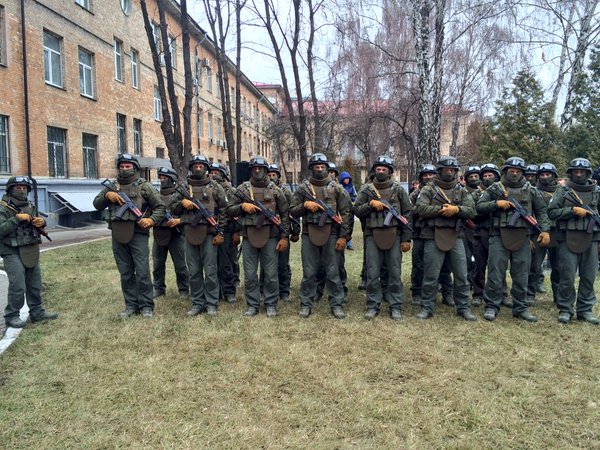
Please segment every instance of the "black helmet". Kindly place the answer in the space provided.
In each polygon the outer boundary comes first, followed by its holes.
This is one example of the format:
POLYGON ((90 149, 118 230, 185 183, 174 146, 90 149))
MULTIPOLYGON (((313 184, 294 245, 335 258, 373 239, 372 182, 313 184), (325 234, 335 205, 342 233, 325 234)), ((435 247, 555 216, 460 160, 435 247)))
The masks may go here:
POLYGON ((465 180, 469 175, 476 173, 479 175, 481 171, 481 168, 478 166, 472 165, 474 166, 468 166, 464 174, 464 175, 465 180))
POLYGON ((550 163, 543 163, 538 166, 537 175, 538 175, 543 172, 548 172, 552 173, 555 177, 558 177, 558 173, 556 168, 554 164, 550 163))
POLYGON ((280 177, 281 175, 281 173, 279 168, 278 165, 273 163, 269 165, 268 170, 269 174, 271 172, 277 173, 280 177))
POLYGON ((437 174, 437 170, 435 166, 431 164, 426 164, 421 167, 421 168, 418 173, 418 177, 420 181, 423 175, 428 173, 437 174))
POLYGON ((173 182, 177 182, 178 178, 178 174, 177 173, 173 168, 167 167, 160 167, 158 170, 158 176, 164 176, 170 178, 173 182))
POLYGON ((311 169, 313 165, 319 164, 323 164, 328 165, 328 160, 326 156, 322 153, 315 153, 310 157, 309 162, 308 168, 311 169))
POLYGON ((525 176, 532 175, 534 176, 537 175, 539 167, 535 164, 528 164, 525 170, 525 176))
POLYGON ((571 170, 579 169, 587 171, 590 176, 593 172, 593 169, 591 164, 588 159, 582 158, 575 158, 570 162, 568 167, 567 170, 567 174, 569 174, 571 170))
POLYGON ((452 168, 456 170, 457 172, 460 168, 460 166, 457 159, 453 157, 449 156, 442 156, 438 161, 436 166, 437 170, 438 171, 444 168, 452 168))
POLYGON ((328 172, 333 171, 336 173, 336 176, 339 176, 339 171, 337 168, 336 164, 332 162, 328 162, 328 172))
POLYGON ((140 166, 139 161, 136 156, 129 154, 119 154, 116 161, 116 167, 118 170, 120 163, 124 162, 131 163, 132 163, 136 169, 136 170, 140 170, 140 166))
POLYGON ((494 173, 497 179, 500 179, 501 175, 501 173, 497 165, 496 165, 492 163, 486 163, 481 166, 480 170, 480 174, 481 176, 486 172, 490 172, 494 173))
POLYGON ((6 192, 8 193, 13 186, 22 185, 28 186, 27 187, 27 191, 30 192, 32 188, 32 182, 30 178, 26 176, 12 176, 7 180, 6 187, 6 192))
POLYGON ((203 155, 194 155, 190 160, 188 164, 188 170, 190 170, 191 171, 194 164, 200 163, 206 166, 206 170, 210 170, 210 164, 208 159, 203 155))
POLYGON ((224 176, 222 177, 227 177, 226 166, 218 162, 212 162, 210 166, 210 170, 218 170, 224 176))
POLYGON ((372 165, 372 170, 374 171, 376 166, 383 166, 388 168, 390 172, 390 174, 394 172, 393 162, 392 158, 386 155, 381 155, 377 157, 375 161, 372 165))
POLYGON ((251 169, 255 167, 264 167, 268 172, 269 166, 269 165, 267 161, 264 157, 258 156, 251 158, 249 164, 249 168, 251 169))
POLYGON ((526 166, 525 162, 522 158, 518 157, 509 157, 505 162, 502 168, 502 172, 504 172, 509 168, 513 168, 518 169, 524 171, 526 170, 526 166))

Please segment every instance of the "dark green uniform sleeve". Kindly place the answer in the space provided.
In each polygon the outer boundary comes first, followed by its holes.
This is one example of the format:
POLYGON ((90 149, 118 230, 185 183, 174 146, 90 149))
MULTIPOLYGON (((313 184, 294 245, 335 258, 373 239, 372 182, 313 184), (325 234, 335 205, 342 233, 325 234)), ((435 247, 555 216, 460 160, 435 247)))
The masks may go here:
POLYGON ((93 203, 94 208, 99 211, 103 210, 109 206, 111 202, 106 198, 106 193, 110 190, 107 188, 103 188, 98 195, 94 198, 93 203))
POLYGON ((476 214, 475 202, 471 194, 470 194, 465 190, 462 197, 462 203, 459 207, 459 212, 456 217, 463 220, 475 218, 476 214))
POLYGON ((547 209, 547 213, 550 219, 556 221, 563 220, 567 220, 571 218, 575 217, 572 207, 564 207, 565 199, 565 189, 561 186, 556 190, 551 199, 548 205, 547 209))
POLYGON ((227 213, 228 206, 226 193, 222 187, 218 183, 214 182, 213 191, 213 197, 217 206, 219 212, 217 218, 219 227, 224 230, 229 222, 230 219, 227 213))
POLYGON ((540 228, 544 232, 549 232, 551 224, 548 216, 547 209, 547 205, 543 195, 538 189, 532 187, 531 190, 532 202, 532 206, 533 212, 540 228))
POLYGON ((352 210, 351 205, 350 197, 342 186, 338 184, 335 189, 336 189, 336 198, 338 213, 342 219, 342 223, 340 227, 339 236, 342 237, 351 238, 351 226, 350 222, 351 220, 350 215, 352 210))
POLYGON ((414 209, 415 213, 419 215, 421 219, 434 218, 438 216, 442 206, 436 205, 432 205, 432 201, 434 194, 433 188, 429 184, 422 188, 420 193, 417 198, 416 204, 414 209))
POLYGON ((476 212, 482 215, 487 215, 493 213, 499 209, 495 201, 500 197, 496 193, 496 184, 494 184, 484 191, 477 202, 476 207, 476 212))
POLYGON ((16 214, 10 211, 4 207, 0 207, 0 238, 3 238, 8 235, 14 232, 18 226, 20 222, 16 217, 16 214))
POLYGON ((148 206, 151 210, 151 215, 148 217, 153 220, 155 224, 159 223, 164 218, 166 211, 166 207, 160 196, 158 192, 150 182, 144 182, 141 187, 141 194, 143 198, 146 202, 148 206))
POLYGON ((366 217, 372 212, 373 208, 369 205, 371 198, 367 193, 367 189, 369 189, 369 184, 364 184, 361 188, 357 195, 356 200, 354 204, 354 213, 357 217, 362 218, 366 217))
MULTIPOLYGON (((242 217, 244 214, 241 207, 242 201, 237 195, 236 196, 234 191, 231 196, 227 210, 228 215, 231 217, 242 217)), ((235 190, 244 190, 243 185, 239 185, 235 190)))
POLYGON ((289 210, 289 204, 285 194, 283 190, 278 187, 274 187, 277 212, 281 220, 281 225, 285 231, 284 235, 280 235, 279 238, 289 238, 290 231, 289 210))
MULTIPOLYGON (((401 187, 398 190, 398 195, 397 200, 401 208, 401 213, 408 219, 411 217, 413 208, 412 204, 408 195, 406 191, 401 187)), ((402 225, 401 238, 401 242, 410 242, 412 238, 412 234, 410 230, 406 226, 402 225)))
POLYGON ((304 207, 304 201, 305 201, 303 197, 297 189, 293 194, 292 199, 292 203, 290 207, 290 215, 296 218, 300 217, 306 214, 306 210, 304 207))

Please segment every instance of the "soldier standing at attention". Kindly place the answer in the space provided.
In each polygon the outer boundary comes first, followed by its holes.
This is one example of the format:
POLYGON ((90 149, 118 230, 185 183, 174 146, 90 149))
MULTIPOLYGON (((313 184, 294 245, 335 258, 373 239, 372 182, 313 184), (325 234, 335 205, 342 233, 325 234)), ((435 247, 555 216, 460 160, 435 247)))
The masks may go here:
POLYGON ((209 160, 204 155, 194 155, 189 163, 188 189, 185 196, 171 205, 172 212, 180 217, 171 223, 178 225, 183 223, 186 242, 185 251, 190 280, 192 308, 186 313, 190 316, 196 316, 205 312, 211 316, 218 315, 219 288, 217 256, 217 247, 223 244, 224 240, 223 231, 226 227, 228 219, 226 213, 227 202, 225 192, 219 184, 209 177, 209 160))
POLYGON ((388 218, 391 213, 390 206, 399 214, 405 217, 413 210, 407 193, 399 184, 391 179, 393 168, 392 159, 387 156, 379 156, 371 168, 375 173, 375 181, 365 184, 359 191, 355 205, 355 214, 360 218, 365 218, 364 243, 366 249, 367 269, 367 310, 364 319, 371 320, 379 314, 383 295, 380 278, 382 265, 384 261, 389 274, 385 299, 389 303, 390 315, 393 320, 401 320, 401 309, 404 299, 404 292, 401 277, 402 255, 411 249, 411 233, 407 226, 403 225, 398 218, 393 215, 388 218))
MULTIPOLYGON (((178 226, 170 226, 169 223, 173 217, 167 218, 168 214, 158 223, 153 227, 153 235, 154 239, 152 252, 153 258, 153 274, 154 300, 166 294, 165 274, 167 256, 170 252, 176 275, 176 280, 180 298, 187 298, 189 291, 189 279, 188 270, 185 261, 185 241, 181 231, 178 226)), ((169 205, 174 202, 173 199, 178 199, 182 196, 176 192, 176 184, 178 180, 177 172, 173 169, 169 167, 161 167, 158 171, 158 177, 161 183, 160 192, 161 199, 165 205, 169 205)))
POLYGON ((118 315, 124 319, 141 312, 143 317, 150 318, 154 315, 153 288, 150 274, 148 241, 149 237, 149 229, 162 220, 165 215, 165 206, 158 193, 152 184, 139 176, 139 163, 136 157, 128 154, 120 154, 117 159, 117 165, 118 173, 115 185, 117 192, 106 187, 94 198, 93 205, 99 211, 108 208, 108 225, 112 232, 112 249, 121 280, 121 286, 125 302, 125 310, 118 315), (138 211, 151 211, 150 217, 139 218, 130 207, 123 211, 124 200, 121 194, 125 194, 135 205, 138 211))
POLYGON ((14 328, 23 328, 26 322, 20 319, 19 314, 26 300, 29 308, 30 319, 32 323, 56 319, 58 314, 45 311, 42 304, 41 291, 42 287, 41 272, 39 261, 39 245, 41 241, 40 231, 46 226, 45 220, 37 214, 37 208, 28 199, 28 194, 32 188, 31 180, 24 176, 13 176, 6 181, 6 193, 0 202, 0 255, 4 261, 4 268, 8 276, 9 283, 4 317, 6 326, 14 328))
POLYGON ((286 252, 289 247, 289 206, 283 191, 272 182, 267 176, 269 166, 267 161, 261 157, 255 157, 250 160, 249 167, 251 175, 250 181, 238 185, 236 194, 231 200, 228 210, 230 216, 237 216, 241 218, 243 239, 242 246, 245 283, 245 298, 248 307, 244 315, 248 317, 255 316, 259 313, 261 299, 258 272, 259 262, 264 274, 264 280, 263 291, 267 317, 275 317, 277 313, 277 305, 279 297, 278 253, 286 252), (255 201, 260 203, 275 215, 273 220, 269 220, 255 201))
POLYGON ((558 320, 562 323, 569 323, 576 311, 577 319, 596 325, 600 322, 593 314, 592 310, 596 302, 594 284, 598 266, 598 246, 600 239, 600 228, 598 222, 598 205, 600 201, 600 188, 590 178, 593 170, 589 160, 582 158, 576 158, 571 161, 567 170, 568 180, 566 185, 558 188, 550 201, 548 208, 549 217, 556 222, 556 237, 558 242, 559 260, 561 271, 558 292, 556 296, 559 313, 558 320), (575 278, 577 272, 580 276, 578 291, 575 290, 575 278))
POLYGON ((543 246, 547 246, 550 242, 548 217, 546 204, 541 193, 524 178, 525 164, 524 159, 517 157, 511 157, 505 161, 500 182, 493 183, 481 196, 477 204, 477 212, 481 214, 491 214, 492 220, 490 235, 487 281, 484 292, 485 309, 484 318, 489 321, 495 320, 502 300, 502 286, 509 260, 512 283, 511 293, 513 300, 512 312, 514 317, 531 322, 537 322, 538 318, 529 311, 526 300, 528 276, 531 256, 530 241, 532 224, 537 220, 540 230, 537 241, 543 246), (523 207, 525 217, 515 210, 519 205, 523 207))
POLYGON ((423 226, 420 237, 425 240, 424 255, 424 277, 422 285, 422 310, 417 315, 417 319, 427 319, 433 317, 439 276, 442 265, 447 254, 450 258, 451 269, 454 277, 454 299, 458 315, 469 321, 477 320, 469 306, 469 288, 467 278, 467 269, 464 245, 462 241, 462 221, 473 218, 475 214, 474 202, 472 197, 467 191, 457 180, 457 175, 459 168, 458 160, 452 157, 442 157, 437 164, 438 177, 422 189, 417 199, 415 210, 423 221, 423 226))
MULTIPOLYGON (((465 246, 465 251, 467 263, 468 275, 468 280, 472 290, 474 282, 474 261, 473 261, 475 237, 476 232, 475 223, 473 221, 466 223, 464 230, 464 237, 463 242, 465 246)), ((472 196, 475 203, 476 204, 482 192, 482 183, 480 177, 480 166, 469 166, 464 173, 465 185, 466 189, 472 196)))
POLYGON ((293 217, 303 217, 302 255, 303 275, 300 290, 300 316, 306 318, 310 315, 316 289, 315 276, 320 265, 325 266, 331 311, 335 318, 342 319, 346 316, 343 308, 344 292, 340 278, 337 252, 344 251, 347 241, 351 239, 349 226, 350 202, 346 192, 338 183, 331 180, 328 176, 328 164, 327 157, 321 153, 315 153, 310 157, 309 164, 310 178, 299 185, 293 196, 292 206, 290 212, 293 217))

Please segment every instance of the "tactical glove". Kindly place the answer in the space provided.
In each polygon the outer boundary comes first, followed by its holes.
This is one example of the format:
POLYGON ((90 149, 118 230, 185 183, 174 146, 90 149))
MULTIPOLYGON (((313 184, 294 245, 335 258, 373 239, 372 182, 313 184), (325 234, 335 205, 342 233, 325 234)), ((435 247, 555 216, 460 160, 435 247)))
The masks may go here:
POLYGON ((539 236, 537 240, 537 242, 543 247, 547 247, 549 244, 550 246, 550 234, 547 232, 541 232, 539 236))
POLYGON ((338 238, 336 242, 335 249, 335 250, 339 252, 343 252, 345 250, 347 241, 346 240, 345 238, 338 238))
POLYGON ((232 236, 232 241, 233 245, 237 246, 238 245, 242 242, 241 241, 240 237, 238 233, 233 233, 232 236))
POLYGON ((320 210, 321 210, 325 209, 318 204, 318 203, 311 201, 305 201, 303 205, 305 209, 309 210, 310 212, 314 213, 320 210))
POLYGON ((173 218, 167 221, 167 225, 172 228, 177 226, 181 224, 181 219, 179 218, 173 218))
POLYGON ((387 208, 386 207, 381 201, 373 199, 373 200, 370 201, 369 204, 372 208, 378 211, 382 211, 387 208))
POLYGON ((213 239, 212 244, 215 246, 219 246, 223 244, 224 242, 224 236, 221 234, 217 234, 213 239))
POLYGON ((575 206, 572 209, 573 213, 579 217, 582 218, 586 216, 587 215, 591 215, 591 212, 581 207, 575 206))
POLYGON ((29 222, 33 219, 32 218, 29 214, 25 213, 18 213, 17 212, 16 217, 19 221, 28 222, 29 222))
POLYGON ((409 242, 401 242, 400 246, 401 248, 402 253, 406 253, 406 252, 410 251, 411 247, 411 243, 409 242))
POLYGON ((154 221, 150 218, 141 218, 138 223, 141 228, 145 229, 152 228, 150 227, 154 226, 154 221))
POLYGON ((44 219, 41 217, 34 217, 31 222, 32 222, 33 226, 40 228, 44 227, 46 223, 44 219))
POLYGON ((449 204, 444 204, 441 210, 440 209, 440 214, 445 217, 450 217, 454 216, 459 213, 460 210, 458 206, 449 204))
POLYGON ((278 242, 276 246, 276 250, 281 253, 286 251, 289 248, 289 244, 287 239, 283 238, 281 238, 278 242))
POLYGON ((257 206, 251 203, 249 203, 245 202, 241 204, 242 210, 247 214, 255 214, 259 212, 260 212, 260 208, 257 206))
POLYGON ((189 210, 198 209, 200 208, 192 201, 187 199, 182 199, 182 205, 185 209, 189 210))
POLYGON ((299 241, 299 235, 295 234, 292 234, 290 237, 290 241, 295 243, 299 241))
POLYGON ((514 206, 510 201, 504 200, 497 200, 496 203, 497 207, 504 210, 507 210, 514 207, 514 206))
POLYGON ((123 205, 125 202, 118 193, 110 191, 109 191, 105 194, 105 198, 109 200, 111 203, 115 203, 119 205, 123 205))

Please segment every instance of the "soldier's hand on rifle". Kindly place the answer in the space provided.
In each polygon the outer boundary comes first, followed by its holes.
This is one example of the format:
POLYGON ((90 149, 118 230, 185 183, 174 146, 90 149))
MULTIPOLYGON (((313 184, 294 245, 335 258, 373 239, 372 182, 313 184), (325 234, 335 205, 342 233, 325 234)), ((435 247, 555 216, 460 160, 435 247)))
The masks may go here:
POLYGON ((514 208, 514 206, 510 201, 504 200, 497 200, 496 203, 497 207, 503 210, 507 210, 511 208, 514 208))
POLYGON ((581 207, 575 206, 572 209, 573 212, 576 216, 581 217, 581 218, 587 216, 585 215, 589 215, 593 214, 589 211, 581 207))
POLYGON ((386 207, 381 201, 373 199, 373 200, 370 201, 369 204, 372 208, 378 211, 382 211, 387 208, 386 207))
POLYGON ((314 213, 320 210, 324 210, 324 208, 317 203, 313 201, 305 201, 303 205, 305 209, 309 210, 310 212, 314 213))
POLYGON ((347 242, 345 238, 341 237, 339 238, 338 238, 336 242, 335 249, 336 251, 341 252, 345 250, 347 242))
POLYGON ((454 216, 460 212, 460 210, 458 206, 449 204, 444 204, 440 210, 440 214, 445 217, 450 217, 454 216))
POLYGON ((18 213, 17 212, 16 217, 19 221, 25 222, 29 222, 33 219, 32 218, 29 214, 25 213, 18 213))
POLYGON ((290 241, 296 243, 294 242, 298 242, 299 238, 299 235, 295 234, 292 234, 290 237, 290 241))
POLYGON ((400 246, 401 248, 402 253, 406 253, 406 252, 410 251, 411 247, 411 243, 409 242, 401 242, 400 246))
POLYGON ((37 228, 42 228, 44 227, 46 223, 44 219, 41 217, 33 217, 31 223, 32 221, 33 226, 37 228))
POLYGON ((105 198, 109 200, 111 203, 115 203, 119 205, 123 205, 125 202, 118 193, 112 191, 109 191, 105 194, 105 198))
POLYGON ((181 219, 179 218, 173 218, 167 221, 167 225, 172 228, 173 228, 180 225, 181 223, 181 219))
POLYGON ((213 239, 212 244, 215 246, 219 246, 223 244, 224 242, 224 236, 221 234, 217 234, 213 239))
POLYGON ((233 245, 237 246, 238 245, 242 242, 241 241, 240 237, 238 233, 233 233, 232 236, 232 241, 233 245))
POLYGON ((280 226, 281 224, 281 220, 279 216, 277 214, 273 219, 272 223, 276 226, 280 226))
POLYGON ((154 226, 154 221, 150 218, 141 218, 138 223, 141 228, 146 229, 150 228, 154 226))
POLYGON ((182 198, 182 205, 185 209, 190 210, 199 209, 199 207, 192 201, 184 198, 183 200, 182 198))
POLYGON ((537 241, 542 247, 546 247, 550 245, 550 234, 547 232, 541 232, 539 236, 537 240, 537 241))
POLYGON ((245 202, 241 204, 242 210, 247 214, 255 214, 259 212, 260 212, 260 208, 252 203, 245 202))
POLYGON ((282 238, 277 242, 276 247, 276 251, 281 253, 286 251, 289 247, 289 243, 287 239, 286 238, 282 238))

